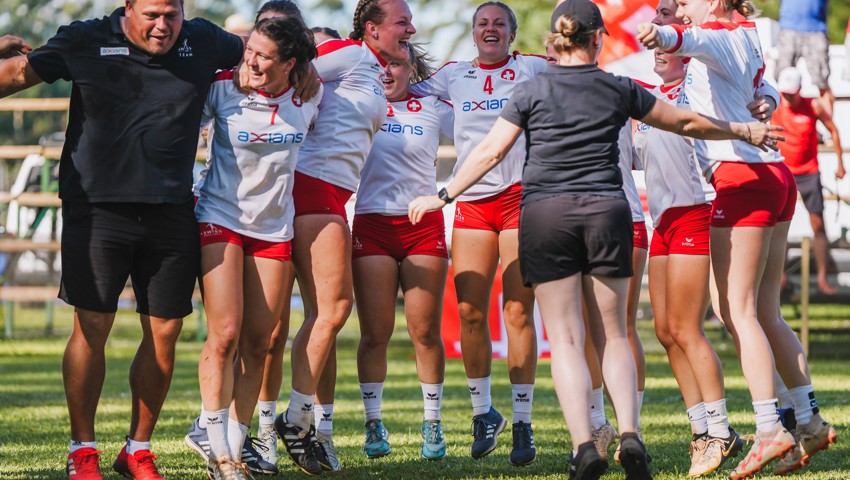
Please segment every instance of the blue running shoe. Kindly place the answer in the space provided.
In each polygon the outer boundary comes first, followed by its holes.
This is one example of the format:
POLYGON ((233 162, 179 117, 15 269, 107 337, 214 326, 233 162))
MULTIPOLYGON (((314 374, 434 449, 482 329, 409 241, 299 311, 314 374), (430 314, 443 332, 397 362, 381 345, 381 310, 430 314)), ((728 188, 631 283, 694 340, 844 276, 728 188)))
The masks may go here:
POLYGON ((373 459, 382 457, 391 453, 391 448, 388 442, 388 433, 381 420, 382 419, 375 419, 365 422, 365 439, 364 450, 368 458, 373 459))
POLYGON ((474 416, 472 423, 474 440, 471 449, 471 455, 473 459, 479 459, 491 453, 496 447, 496 436, 503 431, 507 425, 507 421, 495 408, 491 407, 488 413, 474 416))
POLYGON ((520 421, 512 424, 512 431, 513 439, 512 448, 509 459, 510 464, 516 466, 528 466, 536 460, 536 448, 534 443, 533 432, 531 424, 520 421))
POLYGON ((273 463, 266 460, 258 450, 265 451, 267 447, 262 442, 259 438, 255 437, 247 436, 243 445, 241 453, 241 461, 246 464, 249 471, 254 474, 271 475, 277 475, 279 471, 278 467, 273 463))
POLYGON ((421 449, 421 457, 427 460, 440 460, 446 456, 446 444, 444 439, 440 420, 424 420, 421 429, 421 433, 423 441, 421 449))

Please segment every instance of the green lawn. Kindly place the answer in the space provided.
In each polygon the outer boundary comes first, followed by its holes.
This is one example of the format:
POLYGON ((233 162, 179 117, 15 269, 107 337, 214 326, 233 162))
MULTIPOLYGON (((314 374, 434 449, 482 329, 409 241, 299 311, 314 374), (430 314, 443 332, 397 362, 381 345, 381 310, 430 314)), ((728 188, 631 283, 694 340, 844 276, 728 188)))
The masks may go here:
MULTIPOLYGON (((553 389, 548 361, 540 361, 533 420, 539 461, 528 468, 514 468, 507 463, 511 432, 502 433, 497 451, 479 462, 469 458, 471 409, 461 361, 449 360, 443 404, 443 422, 449 448, 447 460, 430 463, 418 458, 421 394, 415 371, 411 344, 403 328, 398 328, 390 350, 391 370, 384 393, 384 421, 391 435, 392 455, 370 462, 362 452, 362 413, 354 361, 357 338, 356 316, 352 318, 340 336, 335 438, 345 471, 333 476, 353 479, 378 478, 408 479, 429 478, 567 478, 568 434, 553 389)), ((62 479, 68 444, 68 424, 60 371, 61 357, 70 323, 69 309, 57 307, 55 330, 59 336, 39 337, 44 325, 43 310, 16 309, 15 326, 19 339, 0 341, 0 479, 62 479)), ((689 464, 687 451, 690 434, 681 399, 662 350, 653 336, 650 322, 640 322, 647 349, 648 378, 642 420, 644 435, 652 456, 656 479, 684 478, 689 464)), ((822 412, 838 429, 839 444, 815 458, 812 466, 804 471, 806 479, 850 479, 850 431, 850 336, 814 333, 812 339, 813 358, 811 366, 822 412)), ((172 386, 153 442, 161 471, 171 479, 206 477, 199 457, 183 445, 183 437, 200 406, 196 371, 200 345, 194 338, 198 321, 191 317, 186 321, 172 386)), ((108 478, 121 478, 109 468, 125 436, 129 420, 128 367, 135 350, 139 327, 130 311, 120 316, 108 348, 108 372, 97 420, 99 448, 104 451, 101 465, 108 478)), ((726 369, 730 417, 734 427, 743 433, 752 433, 754 426, 748 394, 729 339, 722 339, 718 327, 709 324, 710 335, 721 354, 726 369)), ((848 329, 850 306, 818 306, 811 311, 815 328, 848 329)), ((494 361, 493 394, 496 407, 510 417, 509 390, 505 361, 494 361)), ((283 454, 281 477, 305 479, 283 454)), ((613 465, 606 478, 624 478, 622 468, 613 465)), ((724 478, 731 467, 727 466, 714 478, 724 478)), ((790 318, 795 314, 790 307, 783 312, 790 318)), ((286 406, 286 386, 280 409, 286 406)))

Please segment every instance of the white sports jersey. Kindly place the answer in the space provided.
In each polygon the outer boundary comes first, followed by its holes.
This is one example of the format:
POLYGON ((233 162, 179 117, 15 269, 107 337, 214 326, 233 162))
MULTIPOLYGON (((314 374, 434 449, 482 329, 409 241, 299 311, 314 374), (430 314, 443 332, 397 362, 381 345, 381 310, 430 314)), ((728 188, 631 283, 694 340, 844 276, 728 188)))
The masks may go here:
POLYGON ((376 213, 391 215, 407 215, 409 203, 419 196, 436 194, 436 158, 441 133, 450 138, 453 132, 453 111, 450 105, 434 96, 420 97, 409 95, 406 99, 387 103, 387 116, 381 128, 376 134, 361 177, 361 182, 355 205, 355 214, 376 213))
MULTIPOLYGON (((634 132, 634 144, 636 152, 644 168, 649 210, 655 226, 659 224, 662 214, 669 208, 704 204, 714 197, 714 189, 705 182, 694 154, 694 148, 690 138, 652 127, 639 121, 634 132)), ((682 83, 672 86, 655 86, 638 82, 665 103, 675 106, 682 89, 682 83)))
POLYGON ((632 172, 635 169, 642 170, 643 168, 635 152, 632 138, 631 125, 631 119, 620 130, 618 139, 619 159, 619 165, 622 177, 623 190, 629 203, 631 213, 633 222, 641 222, 645 221, 642 204, 639 193, 636 186, 632 172))
MULTIPOLYGON (((678 98, 678 105, 687 105, 695 112, 728 121, 743 122, 753 121, 750 111, 746 107, 753 99, 762 82, 765 67, 754 22, 732 23, 711 22, 697 26, 670 25, 658 28, 660 48, 682 56, 692 57, 688 69, 683 93, 678 98)), ((719 141, 695 140, 695 150, 704 174, 712 170, 719 161, 734 161, 752 163, 768 163, 781 161, 781 157, 774 155, 774 151, 762 152, 759 148, 742 141, 723 140, 719 141)))
MULTIPOLYGON (((469 61, 449 62, 429 78, 411 87, 411 91, 422 96, 435 95, 452 102, 455 114, 454 140, 458 158, 454 170, 455 174, 473 149, 481 142, 492 127, 517 85, 539 74, 544 70, 547 63, 544 57, 515 53, 496 65, 480 65, 476 68, 469 61)), ((526 138, 522 134, 513 147, 506 155, 502 162, 485 175, 480 181, 457 198, 463 201, 476 200, 494 195, 521 181, 522 169, 526 159, 526 138)))
POLYGON ((310 134, 302 147, 297 171, 353 192, 357 190, 361 171, 372 143, 375 132, 380 129, 386 114, 386 104, 383 82, 386 63, 363 42, 349 39, 341 40, 333 39, 318 45, 319 56, 313 62, 324 83, 324 95, 319 106, 319 116, 310 134))
POLYGON ((250 237, 273 242, 287 241, 293 237, 294 208, 292 198, 293 177, 299 149, 317 115, 322 92, 306 104, 293 97, 293 88, 276 97, 269 97, 258 92, 246 95, 238 91, 232 82, 232 72, 220 72, 210 89, 203 113, 204 121, 214 120, 209 136, 210 159, 205 177, 199 188, 199 198, 195 210, 198 223, 213 223, 250 237))

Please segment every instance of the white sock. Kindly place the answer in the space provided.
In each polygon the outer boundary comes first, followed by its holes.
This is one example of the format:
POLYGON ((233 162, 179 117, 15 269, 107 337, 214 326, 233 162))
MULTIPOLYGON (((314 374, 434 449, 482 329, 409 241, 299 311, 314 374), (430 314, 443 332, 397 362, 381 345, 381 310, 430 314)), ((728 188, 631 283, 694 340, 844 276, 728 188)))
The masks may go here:
POLYGON ((441 420, 441 416, 440 412, 441 406, 441 400, 443 392, 443 383, 431 384, 421 383, 424 407, 424 420, 441 420))
POLYGON ((240 423, 236 419, 228 418, 227 439, 231 459, 237 462, 241 461, 241 454, 243 446, 249 430, 247 426, 240 423))
POLYGON ((716 438, 728 438, 730 435, 728 417, 726 406, 726 398, 713 402, 705 402, 704 406, 707 420, 709 436, 716 438))
POLYGON ((752 402, 754 408, 757 431, 766 432, 772 431, 779 425, 778 406, 777 398, 752 402))
POLYGON ((603 388, 600 387, 591 391, 591 409, 590 413, 591 425, 594 430, 601 428, 607 421, 604 408, 604 399, 603 388))
POLYGON ((360 383, 360 390, 365 412, 365 420, 367 421, 381 418, 382 394, 384 383, 382 382, 378 382, 374 383, 360 383))
POLYGON ((805 425, 811 422, 812 415, 818 413, 819 409, 814 394, 812 385, 806 385, 789 389, 789 393, 793 403, 795 416, 798 425, 805 425))
POLYGON ((276 415, 276 411, 277 401, 258 401, 257 410, 258 408, 258 422, 260 430, 268 429, 273 427, 274 422, 276 415))
POLYGON ((207 436, 210 448, 210 459, 214 460, 224 456, 230 456, 230 452, 228 446, 228 425, 229 407, 221 410, 215 411, 204 410, 200 423, 207 429, 207 436))
POLYGON ((333 418, 334 404, 320 404, 316 403, 314 411, 314 418, 317 432, 320 433, 326 437, 332 437, 333 433, 333 418))
POLYGON ((84 448, 90 448, 97 449, 97 441, 87 442, 82 442, 74 440, 70 440, 70 446, 69 453, 73 453, 78 450, 84 448))
POLYGON ((775 390, 779 403, 780 408, 784 409, 787 408, 794 408, 793 400, 790 394, 788 389, 777 372, 774 375, 775 390))
POLYGON ((704 403, 701 402, 687 409, 687 414, 691 425, 692 433, 696 435, 702 435, 708 432, 708 425, 706 415, 706 408, 704 403))
POLYGON ((313 416, 314 395, 303 394, 292 389, 290 393, 290 398, 289 405, 286 411, 286 422, 290 424, 295 425, 303 429, 309 429, 313 416))
POLYGON ((467 378, 472 404, 474 416, 488 413, 492 406, 491 389, 491 377, 489 376, 479 378, 467 378))
POLYGON ((132 439, 128 437, 125 449, 127 453, 132 455, 141 450, 146 450, 150 451, 151 443, 150 441, 144 442, 139 442, 132 439))
POLYGON ((513 423, 522 422, 527 424, 531 424, 531 419, 534 391, 534 384, 512 384, 513 423))

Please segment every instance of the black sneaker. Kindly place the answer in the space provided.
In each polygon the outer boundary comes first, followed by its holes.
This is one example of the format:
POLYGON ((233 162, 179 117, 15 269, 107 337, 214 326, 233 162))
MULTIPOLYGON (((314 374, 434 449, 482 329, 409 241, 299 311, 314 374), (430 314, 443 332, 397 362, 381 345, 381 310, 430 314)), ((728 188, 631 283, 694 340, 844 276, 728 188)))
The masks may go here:
POLYGON ((626 480, 652 480, 652 475, 649 466, 649 461, 645 446, 638 435, 634 432, 620 433, 620 442, 621 446, 620 453, 620 461, 626 473, 626 480))
POLYGON ((503 431, 507 424, 507 421, 495 408, 491 407, 488 413, 474 416, 472 422, 474 440, 471 449, 471 455, 473 459, 479 459, 491 453, 496 447, 496 436, 503 431))
POLYGON ((323 471, 334 471, 334 463, 330 460, 329 455, 325 447, 318 439, 315 427, 311 424, 309 435, 311 448, 315 457, 323 471))
POLYGON ((296 425, 286 423, 285 412, 275 418, 274 426, 279 438, 283 443, 290 457, 299 468, 305 473, 312 476, 317 476, 321 474, 323 470, 315 455, 314 440, 314 435, 310 435, 312 429, 306 430, 296 425))
POLYGON ((246 465, 249 471, 254 474, 271 475, 277 475, 279 471, 278 467, 274 464, 264 459, 258 448, 265 451, 266 447, 259 438, 255 437, 247 436, 243 445, 241 453, 241 459, 246 465))
POLYGON ((604 474, 608 467, 608 462, 601 458, 593 442, 589 441, 578 446, 576 457, 571 454, 570 460, 569 473, 570 480, 597 480, 604 474))
POLYGON ((795 415, 795 411, 793 407, 787 408, 782 408, 778 411, 781 424, 790 432, 795 432, 797 424, 795 415))
POLYGON ((534 442, 532 426, 530 423, 525 423, 520 421, 512 424, 512 432, 513 438, 512 449, 509 459, 510 464, 516 466, 528 466, 536 460, 536 450, 534 442))

